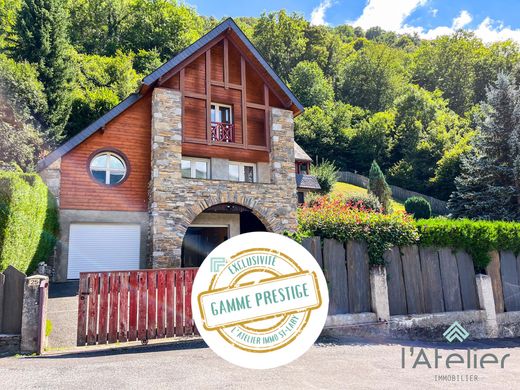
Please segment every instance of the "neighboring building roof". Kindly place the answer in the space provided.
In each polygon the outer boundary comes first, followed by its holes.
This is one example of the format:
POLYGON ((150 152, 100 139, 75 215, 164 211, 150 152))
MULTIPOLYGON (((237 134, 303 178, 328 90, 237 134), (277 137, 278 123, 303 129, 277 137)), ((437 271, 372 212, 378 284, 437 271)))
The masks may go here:
POLYGON ((300 174, 296 174, 296 178, 297 188, 315 190, 320 190, 321 188, 316 177, 311 175, 300 174))
MULTIPOLYGON (((284 92, 294 105, 300 112, 304 110, 303 106, 289 89, 269 65, 232 19, 228 18, 208 33, 182 51, 149 75, 143 79, 140 91, 144 87, 149 87, 175 67, 181 63, 230 28, 235 33, 280 89, 284 92)), ((38 171, 45 169, 55 161, 60 158, 108 123, 140 99, 142 94, 132 94, 118 105, 48 155, 38 163, 38 171)))
POLYGON ((294 143, 294 148, 295 156, 295 160, 302 161, 307 161, 312 162, 312 160, 308 154, 295 142, 294 143))

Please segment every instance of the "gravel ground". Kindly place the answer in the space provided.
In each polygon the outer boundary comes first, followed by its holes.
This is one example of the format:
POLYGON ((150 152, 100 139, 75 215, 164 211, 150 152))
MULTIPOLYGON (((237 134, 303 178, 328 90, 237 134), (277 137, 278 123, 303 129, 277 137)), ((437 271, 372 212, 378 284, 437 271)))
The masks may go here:
POLYGON ((13 357, 0 359, 0 389, 40 388, 121 389, 131 388, 220 389, 283 389, 287 388, 332 389, 346 388, 359 389, 413 389, 436 388, 509 389, 517 388, 520 375, 520 339, 508 340, 487 340, 457 344, 408 342, 385 340, 368 341, 360 339, 340 338, 322 338, 301 358, 286 366, 270 370, 248 370, 231 365, 217 356, 201 341, 154 344, 111 349, 104 347, 87 347, 70 351, 56 352, 39 357, 13 357), (408 353, 413 346, 416 356, 422 347, 429 358, 433 356, 435 347, 443 357, 443 365, 447 354, 458 353, 466 357, 468 347, 480 357, 487 353, 494 353, 500 358, 507 353, 505 368, 491 367, 484 369, 453 368, 429 369, 423 365, 416 368, 401 368, 402 348, 408 353), (441 380, 436 376, 452 375, 460 381, 441 380))

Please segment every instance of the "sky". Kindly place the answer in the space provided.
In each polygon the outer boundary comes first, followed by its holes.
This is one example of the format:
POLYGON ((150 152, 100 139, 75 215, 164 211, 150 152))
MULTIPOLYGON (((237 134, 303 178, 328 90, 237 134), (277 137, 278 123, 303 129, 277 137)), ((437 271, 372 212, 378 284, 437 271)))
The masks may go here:
POLYGON ((429 39, 448 34, 460 28, 472 31, 485 42, 491 42, 499 40, 512 39, 520 43, 520 0, 514 0, 386 0, 264 0, 260 1, 228 0, 221 2, 210 0, 186 0, 187 3, 195 7, 200 14, 219 18, 229 16, 233 17, 244 16, 258 16, 263 12, 275 11, 281 9, 301 14, 314 25, 327 25, 334 26, 346 23, 366 29, 375 26, 379 26, 386 30, 402 33, 418 33, 421 37, 429 39))

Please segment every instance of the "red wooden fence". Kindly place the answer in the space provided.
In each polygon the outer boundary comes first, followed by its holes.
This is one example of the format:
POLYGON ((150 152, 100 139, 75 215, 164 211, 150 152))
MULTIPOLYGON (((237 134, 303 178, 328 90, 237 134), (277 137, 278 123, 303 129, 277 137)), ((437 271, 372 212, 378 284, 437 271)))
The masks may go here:
POLYGON ((163 269, 80 273, 78 301, 78 313, 77 346, 141 340, 143 343, 150 339, 169 337, 187 336, 197 334, 192 317, 191 302, 191 289, 197 268, 180 268, 178 269, 163 269))

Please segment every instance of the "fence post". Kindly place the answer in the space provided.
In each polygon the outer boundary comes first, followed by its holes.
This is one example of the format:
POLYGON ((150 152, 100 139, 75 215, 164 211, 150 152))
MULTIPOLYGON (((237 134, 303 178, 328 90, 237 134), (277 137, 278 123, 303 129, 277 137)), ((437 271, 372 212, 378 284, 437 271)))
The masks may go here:
POLYGON ((495 338, 498 337, 498 328, 495 304, 493 293, 493 288, 492 284, 491 279, 488 275, 478 274, 476 277, 476 282, 479 301, 480 308, 485 311, 486 317, 486 329, 487 337, 495 338))
POLYGON ((21 353, 38 353, 44 343, 45 333, 45 329, 40 328, 45 328, 46 316, 45 307, 41 307, 42 303, 45 306, 48 291, 47 287, 49 278, 46 276, 37 275, 25 278, 23 301, 21 336, 21 353), (44 294, 44 296, 40 298, 40 294, 44 294), (42 331, 43 333, 43 340, 41 337, 42 331))
POLYGON ((376 315, 379 321, 389 321, 390 317, 388 288, 386 268, 382 265, 377 267, 371 267, 370 272, 371 300, 372 306, 372 310, 376 315))

